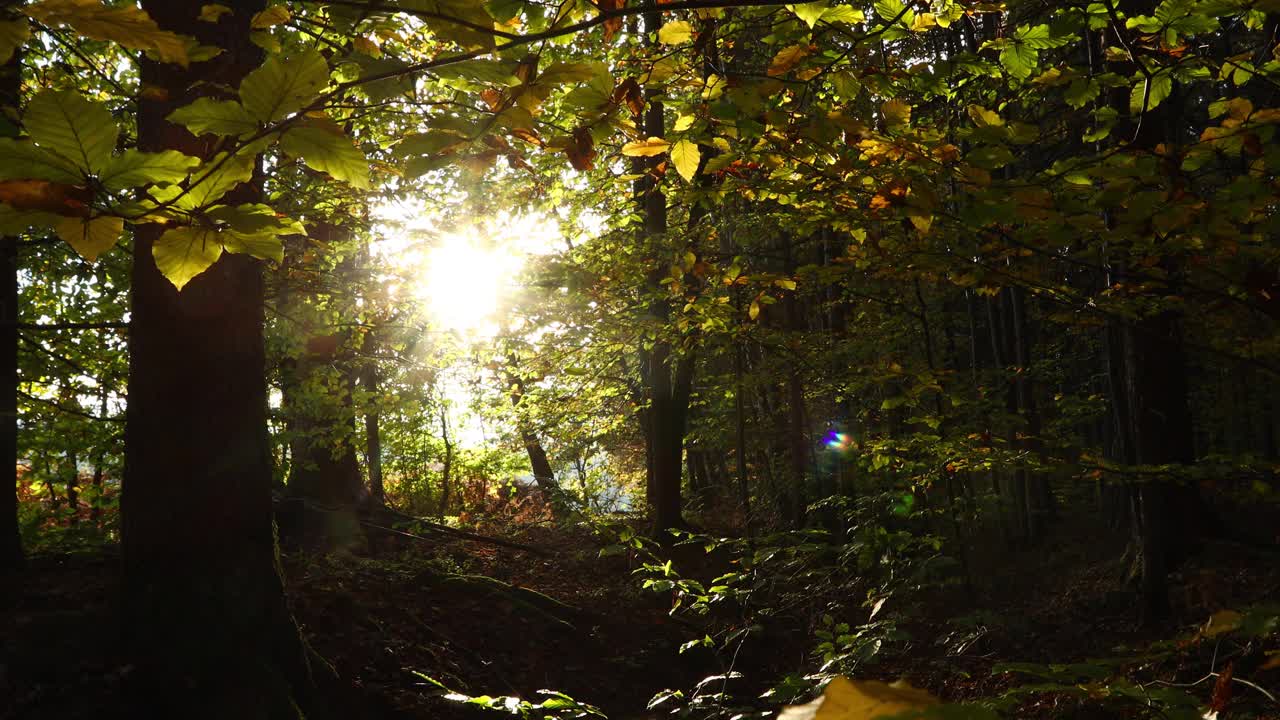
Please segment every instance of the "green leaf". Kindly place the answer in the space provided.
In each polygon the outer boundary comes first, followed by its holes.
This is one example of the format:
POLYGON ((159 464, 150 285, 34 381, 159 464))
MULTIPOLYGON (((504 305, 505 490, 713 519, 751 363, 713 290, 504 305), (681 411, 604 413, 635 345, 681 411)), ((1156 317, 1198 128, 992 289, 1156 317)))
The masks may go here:
POLYGON ((863 11, 847 5, 838 5, 828 9, 821 17, 821 21, 828 23, 860 23, 865 21, 866 17, 863 11))
POLYGON ((0 64, 7 63, 17 49, 26 43, 30 36, 29 24, 26 20, 18 19, 19 20, 0 21, 0 64))
POLYGON ((1153 110, 1159 106, 1172 93, 1172 77, 1167 73, 1159 73, 1136 84, 1131 91, 1130 104, 1130 113, 1137 114, 1153 110))
POLYGON ((4 204, 0 203, 0 234, 7 235, 17 235, 26 231, 32 227, 52 227, 61 221, 61 216, 46 212, 17 210, 4 204))
POLYGON ((86 219, 75 217, 62 218, 54 227, 55 233, 69 244, 86 260, 92 263, 104 252, 113 247, 122 235, 124 222, 122 218, 106 216, 86 219))
POLYGON ((887 126, 892 128, 908 124, 910 122, 912 107, 909 103, 899 99, 891 99, 882 104, 881 111, 887 126))
POLYGON ((669 151, 671 159, 678 173, 687 181, 691 182, 697 173, 701 156, 700 150, 697 144, 686 139, 682 139, 672 145, 669 151))
POLYGON ((1075 38, 1069 37, 1054 37, 1049 26, 1043 24, 1031 27, 1020 28, 1015 32, 1014 37, 1018 43, 1037 50, 1055 48, 1071 42, 1075 38))
POLYGON ((159 271, 180 291, 193 278, 212 266, 222 254, 224 250, 219 234, 211 228, 194 226, 171 229, 162 234, 155 242, 152 248, 153 257, 159 271))
POLYGON ((283 261, 283 243, 279 235, 269 232, 250 234, 239 233, 234 231, 229 231, 221 233, 226 252, 237 254, 243 254, 263 260, 272 260, 278 263, 283 261))
POLYGON ((829 8, 829 3, 824 0, 788 6, 788 7, 798 18, 804 22, 812 29, 823 16, 829 8))
POLYGON ((127 48, 154 52, 163 61, 187 66, 188 60, 187 51, 188 37, 162 30, 146 12, 131 2, 110 7, 94 0, 43 0, 21 8, 23 13, 49 27, 70 26, 78 34, 91 39, 114 42, 127 48))
POLYGON ((35 143, 70 160, 82 171, 97 175, 106 167, 116 146, 119 130, 107 108, 102 104, 90 102, 73 90, 51 91, 40 92, 29 104, 24 119, 24 124, 35 143))
POLYGON ((669 45, 675 45, 684 43, 688 41, 692 38, 693 30, 689 22, 685 21, 673 21, 665 24, 658 31, 658 38, 659 42, 669 45))
POLYGON ((454 42, 467 49, 489 49, 494 47, 495 40, 493 34, 479 28, 492 28, 495 20, 486 10, 483 3, 473 0, 402 0, 397 4, 405 10, 416 10, 434 14, 422 20, 438 39, 454 42))
POLYGON ((256 162, 256 155, 244 152, 228 157, 228 153, 219 153, 191 175, 193 184, 177 204, 186 209, 194 209, 210 206, 239 184, 249 181, 252 177, 256 162))
POLYGON ((555 62, 538 74, 536 80, 538 84, 547 85, 554 85, 583 82, 589 82, 602 75, 609 76, 608 66, 603 63, 577 63, 555 62))
POLYGON ((112 158, 106 169, 99 176, 104 187, 110 191, 117 192, 130 188, 160 183, 176 183, 186 178, 192 170, 200 164, 200 159, 173 150, 151 153, 130 149, 119 156, 112 158))
POLYGON ((266 29, 286 22, 291 18, 291 14, 288 8, 283 5, 274 5, 254 15, 251 20, 250 27, 256 30, 266 29))
POLYGON ((275 210, 265 204, 244 204, 234 207, 223 205, 210 208, 205 216, 216 223, 217 238, 226 252, 250 255, 260 259, 269 259, 278 262, 283 261, 283 244, 280 236, 290 234, 305 235, 305 230, 299 221, 278 215, 275 210))
POLYGON ((1027 79, 1038 64, 1038 54, 1036 50, 1026 45, 1017 43, 1012 43, 1005 46, 999 56, 1000 63, 1014 78, 1027 79))
POLYGON ((456 133, 444 131, 433 131, 425 133, 410 135, 402 139, 394 148, 394 153, 399 157, 406 157, 422 155, 433 155, 469 142, 466 138, 461 137, 456 133))
POLYGON ((1096 80, 1081 78, 1072 82, 1065 92, 1064 97, 1065 101, 1074 108, 1079 109, 1096 98, 1100 91, 1100 86, 1096 80))
POLYGON ((238 136, 255 132, 259 127, 258 121, 249 113, 241 103, 231 100, 216 100, 212 98, 202 97, 187 105, 172 112, 167 118, 170 122, 184 126, 195 135, 208 134, 222 136, 238 136))
POLYGON ((281 140, 281 148, 288 154, 296 158, 301 158, 309 167, 328 174, 336 179, 344 181, 359 189, 370 189, 369 166, 364 154, 352 144, 351 140, 345 136, 314 127, 297 127, 286 132, 281 140))
POLYGON ((264 64, 247 75, 240 85, 239 94, 245 108, 256 119, 266 122, 279 120, 311 104, 329 81, 329 68, 323 56, 317 50, 308 50, 292 57, 270 56, 264 64))
MULTIPOLYGON (((484 85, 497 85, 511 87, 521 84, 521 80, 515 75, 517 66, 516 62, 484 59, 474 59, 446 65, 431 70, 432 74, 445 81, 457 80, 470 81, 484 85)), ((472 88, 464 85, 457 89, 467 90, 472 88)))
POLYGON ((902 0, 878 0, 874 4, 874 8, 878 17, 885 22, 893 21, 896 17, 904 11, 904 5, 902 0))
POLYGON ((220 205, 208 209, 205 214, 210 219, 225 226, 232 231, 250 235, 264 233, 275 235, 288 234, 306 234, 302 224, 296 219, 280 216, 272 207, 259 203, 248 203, 236 206, 220 205))
POLYGON ((0 180, 29 179, 38 179, 67 184, 79 184, 84 182, 84 175, 71 160, 36 146, 29 142, 0 137, 0 180))

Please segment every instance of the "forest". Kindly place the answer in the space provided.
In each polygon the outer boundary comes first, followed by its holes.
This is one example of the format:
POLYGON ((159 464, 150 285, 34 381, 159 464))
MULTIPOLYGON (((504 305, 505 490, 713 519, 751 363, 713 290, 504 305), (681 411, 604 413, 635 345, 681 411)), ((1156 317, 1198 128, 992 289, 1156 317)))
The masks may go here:
POLYGON ((526 720, 1249 719, 1280 719, 1280 114, 1280 0, 0 0, 0 448, 15 464, 15 483, 0 491, 0 719, 155 718, 302 720, 519 717, 526 720))

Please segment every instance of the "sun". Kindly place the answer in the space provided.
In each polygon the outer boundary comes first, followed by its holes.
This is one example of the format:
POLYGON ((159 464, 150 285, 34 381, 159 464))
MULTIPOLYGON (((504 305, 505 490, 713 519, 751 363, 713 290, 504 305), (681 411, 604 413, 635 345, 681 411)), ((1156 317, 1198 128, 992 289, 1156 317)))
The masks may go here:
POLYGON ((484 221, 461 227, 445 225, 443 221, 406 204, 402 206, 387 206, 380 215, 388 222, 378 252, 400 276, 395 295, 421 303, 431 327, 473 338, 491 338, 503 329, 509 303, 518 288, 521 272, 529 256, 550 253, 561 236, 556 218, 536 213, 526 214, 500 213, 484 221))
POLYGON ((438 244, 426 251, 424 261, 425 271, 418 281, 417 293, 424 302, 432 323, 438 327, 470 335, 493 336, 501 326, 499 312, 523 264, 523 257, 491 238, 485 238, 475 231, 447 234, 441 237, 438 244))

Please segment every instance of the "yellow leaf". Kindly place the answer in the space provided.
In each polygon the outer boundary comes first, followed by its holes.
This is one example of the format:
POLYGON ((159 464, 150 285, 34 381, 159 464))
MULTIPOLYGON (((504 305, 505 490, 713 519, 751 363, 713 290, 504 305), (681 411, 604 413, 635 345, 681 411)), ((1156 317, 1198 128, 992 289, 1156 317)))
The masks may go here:
POLYGON ((978 127, 1001 127, 1005 125, 1005 121, 1001 118, 997 112, 985 108, 979 105, 972 104, 968 106, 968 113, 970 117, 978 127))
POLYGON ((205 22, 217 23, 223 15, 232 14, 233 10, 229 7, 219 4, 207 4, 202 6, 198 19, 205 22))
POLYGON ((154 51, 162 61, 187 66, 187 38, 161 29, 145 11, 131 4, 109 7, 96 0, 43 0, 22 8, 22 12, 46 26, 69 26, 77 33, 91 39, 115 42, 130 49, 154 51))
POLYGON ((1227 110, 1230 118, 1240 121, 1246 120, 1253 111, 1253 105, 1251 101, 1246 98, 1237 97, 1230 99, 1227 103, 1227 110))
POLYGON ((68 243, 86 260, 92 263, 104 252, 114 246, 122 234, 124 222, 122 218, 102 216, 90 219, 67 217, 58 222, 54 229, 57 235, 68 243))
POLYGON ((779 715, 778 720, 870 720, 923 710, 939 703, 933 696, 902 681, 889 684, 878 681, 852 681, 843 677, 835 677, 827 687, 822 697, 805 705, 788 707, 779 715))
POLYGON ((749 307, 748 313, 750 320, 756 320, 761 312, 761 307, 758 301, 753 300, 749 307))
POLYGON ((287 7, 283 5, 274 5, 254 15, 251 21, 250 25, 252 29, 266 29, 286 22, 291 18, 291 14, 287 7))
POLYGON ((1280 122, 1280 109, 1276 108, 1264 108, 1253 113, 1251 121, 1258 124, 1280 122))
POLYGON ((774 281, 774 285, 782 289, 794 291, 797 287, 797 283, 791 279, 782 278, 774 281))
POLYGON ((911 105, 904 101, 897 99, 892 99, 882 104, 881 110, 887 126, 894 127, 905 125, 910 122, 912 109, 911 105))
POLYGON ((358 51, 366 55, 377 58, 382 56, 382 52, 380 47, 375 42, 369 38, 364 36, 356 36, 352 38, 353 47, 358 51))
POLYGON ((1243 615, 1233 610, 1223 610, 1213 614, 1202 631, 1202 635, 1207 638, 1214 638, 1239 628, 1243 620, 1243 615))
POLYGON ((773 58, 767 70, 767 74, 772 77, 780 76, 785 74, 811 53, 807 45, 793 45, 780 50, 773 58))
POLYGON ((5 21, 0 21, 0 64, 8 62, 15 50, 25 44, 30 35, 29 23, 24 19, 5 21))
POLYGON ((212 266, 223 254, 224 248, 218 233, 209 228, 191 227, 183 227, 166 230, 155 242, 152 247, 153 258, 159 271, 180 291, 193 278, 212 266))
POLYGON ((621 149, 622 154, 626 156, 637 157, 650 157, 660 155, 666 152, 671 144, 662 138, 650 137, 645 140, 639 141, 635 141, 625 144, 621 149))
POLYGON ((1268 670, 1280 668, 1280 651, 1269 651, 1264 655, 1269 659, 1259 667, 1259 670, 1268 670))
POLYGON ((918 13, 910 28, 916 33, 937 25, 936 16, 931 13, 918 13))
POLYGON ((691 182, 697 173, 700 161, 700 150, 696 144, 686 139, 681 139, 670 148, 670 155, 677 172, 687 181, 691 182))
POLYGON ((913 212, 908 215, 908 219, 922 236, 929 234, 933 219, 931 215, 913 212))
POLYGON ((692 26, 686 21, 672 21, 662 26, 658 31, 658 41, 664 44, 674 45, 686 42, 692 38, 692 26))

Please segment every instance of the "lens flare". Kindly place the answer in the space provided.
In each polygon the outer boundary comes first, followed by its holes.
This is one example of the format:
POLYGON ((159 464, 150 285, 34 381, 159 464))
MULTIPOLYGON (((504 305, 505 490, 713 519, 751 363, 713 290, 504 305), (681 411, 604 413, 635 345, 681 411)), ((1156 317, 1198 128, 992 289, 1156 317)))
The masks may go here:
POLYGON ((834 451, 842 454, 847 453, 856 447, 853 438, 849 435, 833 429, 828 431, 824 441, 827 448, 834 451))

